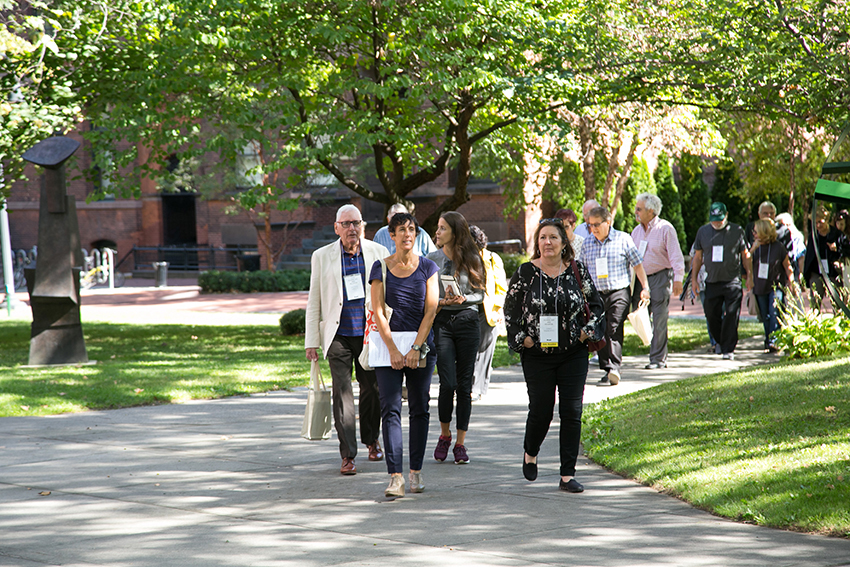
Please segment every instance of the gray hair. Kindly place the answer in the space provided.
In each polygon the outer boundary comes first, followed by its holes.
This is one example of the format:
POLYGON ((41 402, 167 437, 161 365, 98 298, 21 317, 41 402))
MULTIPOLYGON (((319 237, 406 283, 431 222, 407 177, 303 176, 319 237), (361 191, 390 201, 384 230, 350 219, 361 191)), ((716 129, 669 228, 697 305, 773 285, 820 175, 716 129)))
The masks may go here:
POLYGON ((409 212, 407 208, 404 204, 400 203, 394 203, 389 209, 387 217, 388 221, 396 214, 401 213, 407 213, 409 212))
POLYGON ((636 199, 636 203, 643 202, 646 208, 654 212, 656 216, 660 215, 662 208, 662 202, 658 196, 654 194, 648 193, 643 193, 638 195, 636 199))
POLYGON ((339 222, 339 220, 344 213, 350 212, 356 212, 358 217, 362 218, 360 210, 356 206, 352 204, 345 204, 339 208, 336 214, 336 221, 339 222))
POLYGON ((775 215, 777 210, 776 207, 772 202, 768 201, 763 201, 759 206, 757 211, 761 211, 763 208, 772 210, 775 215))
POLYGON ((589 211, 600 206, 599 202, 594 199, 589 199, 583 204, 582 209, 582 213, 585 217, 584 211, 588 210, 588 214, 585 216, 589 216, 589 211))
POLYGON ((597 206, 590 211, 587 216, 590 217, 594 217, 602 219, 602 221, 611 221, 612 217, 609 210, 605 207, 597 206))

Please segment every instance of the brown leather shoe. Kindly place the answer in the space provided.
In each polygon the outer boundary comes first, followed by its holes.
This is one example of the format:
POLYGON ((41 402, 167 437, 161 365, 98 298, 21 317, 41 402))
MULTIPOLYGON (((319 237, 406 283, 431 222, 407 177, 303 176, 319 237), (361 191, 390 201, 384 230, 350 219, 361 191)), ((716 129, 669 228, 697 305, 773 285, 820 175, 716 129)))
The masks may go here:
POLYGON ((367 445, 369 453, 368 458, 371 461, 382 461, 384 457, 379 441, 376 439, 374 444, 370 445, 367 445))
POLYGON ((346 457, 342 459, 342 464, 339 472, 343 475, 355 475, 357 471, 356 470, 354 459, 346 457))

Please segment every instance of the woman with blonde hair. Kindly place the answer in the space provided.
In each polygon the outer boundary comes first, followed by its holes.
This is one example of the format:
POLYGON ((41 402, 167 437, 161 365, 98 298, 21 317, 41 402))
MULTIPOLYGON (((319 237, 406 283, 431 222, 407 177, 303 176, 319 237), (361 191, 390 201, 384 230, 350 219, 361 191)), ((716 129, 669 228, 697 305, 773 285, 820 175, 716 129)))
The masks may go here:
POLYGON ((748 289, 752 289, 756 297, 764 328, 765 337, 764 344, 765 352, 776 352, 771 334, 779 328, 776 310, 776 302, 782 303, 784 299, 780 285, 789 285, 793 280, 793 275, 786 247, 777 241, 777 234, 774 222, 770 219, 758 219, 754 225, 754 243, 750 251, 753 264, 753 268, 748 275, 748 289))

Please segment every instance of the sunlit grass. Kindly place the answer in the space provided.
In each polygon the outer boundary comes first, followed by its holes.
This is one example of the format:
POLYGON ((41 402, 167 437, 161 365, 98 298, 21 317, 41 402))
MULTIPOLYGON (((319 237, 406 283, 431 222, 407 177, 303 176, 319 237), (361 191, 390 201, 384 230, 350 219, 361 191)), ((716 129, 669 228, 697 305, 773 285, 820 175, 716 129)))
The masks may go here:
POLYGON ((779 365, 720 374, 669 383, 591 406, 585 411, 583 436, 586 453, 595 461, 615 471, 675 495, 719 515, 763 525, 850 537, 850 358, 839 358, 812 362, 783 363, 779 365))
MULTIPOLYGON (((253 326, 133 325, 101 323, 85 323, 84 330, 89 359, 98 361, 96 365, 37 368, 22 368, 27 364, 29 349, 29 323, 17 321, 2 321, 0 329, 0 416, 42 415, 163 403, 172 403, 195 399, 227 397, 306 385, 309 379, 309 364, 304 355, 303 337, 284 337, 275 326, 253 326)), ((329 378, 328 366, 323 362, 325 377, 329 378)))

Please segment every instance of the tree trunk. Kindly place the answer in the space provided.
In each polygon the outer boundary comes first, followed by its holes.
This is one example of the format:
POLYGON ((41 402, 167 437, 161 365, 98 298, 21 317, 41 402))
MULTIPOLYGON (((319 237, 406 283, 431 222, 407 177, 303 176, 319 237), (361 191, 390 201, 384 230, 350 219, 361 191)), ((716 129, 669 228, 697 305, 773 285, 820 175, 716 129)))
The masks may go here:
POLYGON ((617 182, 613 200, 610 210, 612 217, 614 216, 619 205, 629 178, 631 168, 632 168, 636 151, 639 145, 639 139, 637 135, 635 135, 632 140, 630 145, 628 154, 620 176, 617 182))
POLYGON ((584 183, 585 193, 585 200, 595 199, 596 195, 594 164, 595 151, 592 144, 592 135, 589 121, 585 116, 580 116, 578 122, 580 143, 582 155, 582 175, 584 183))

